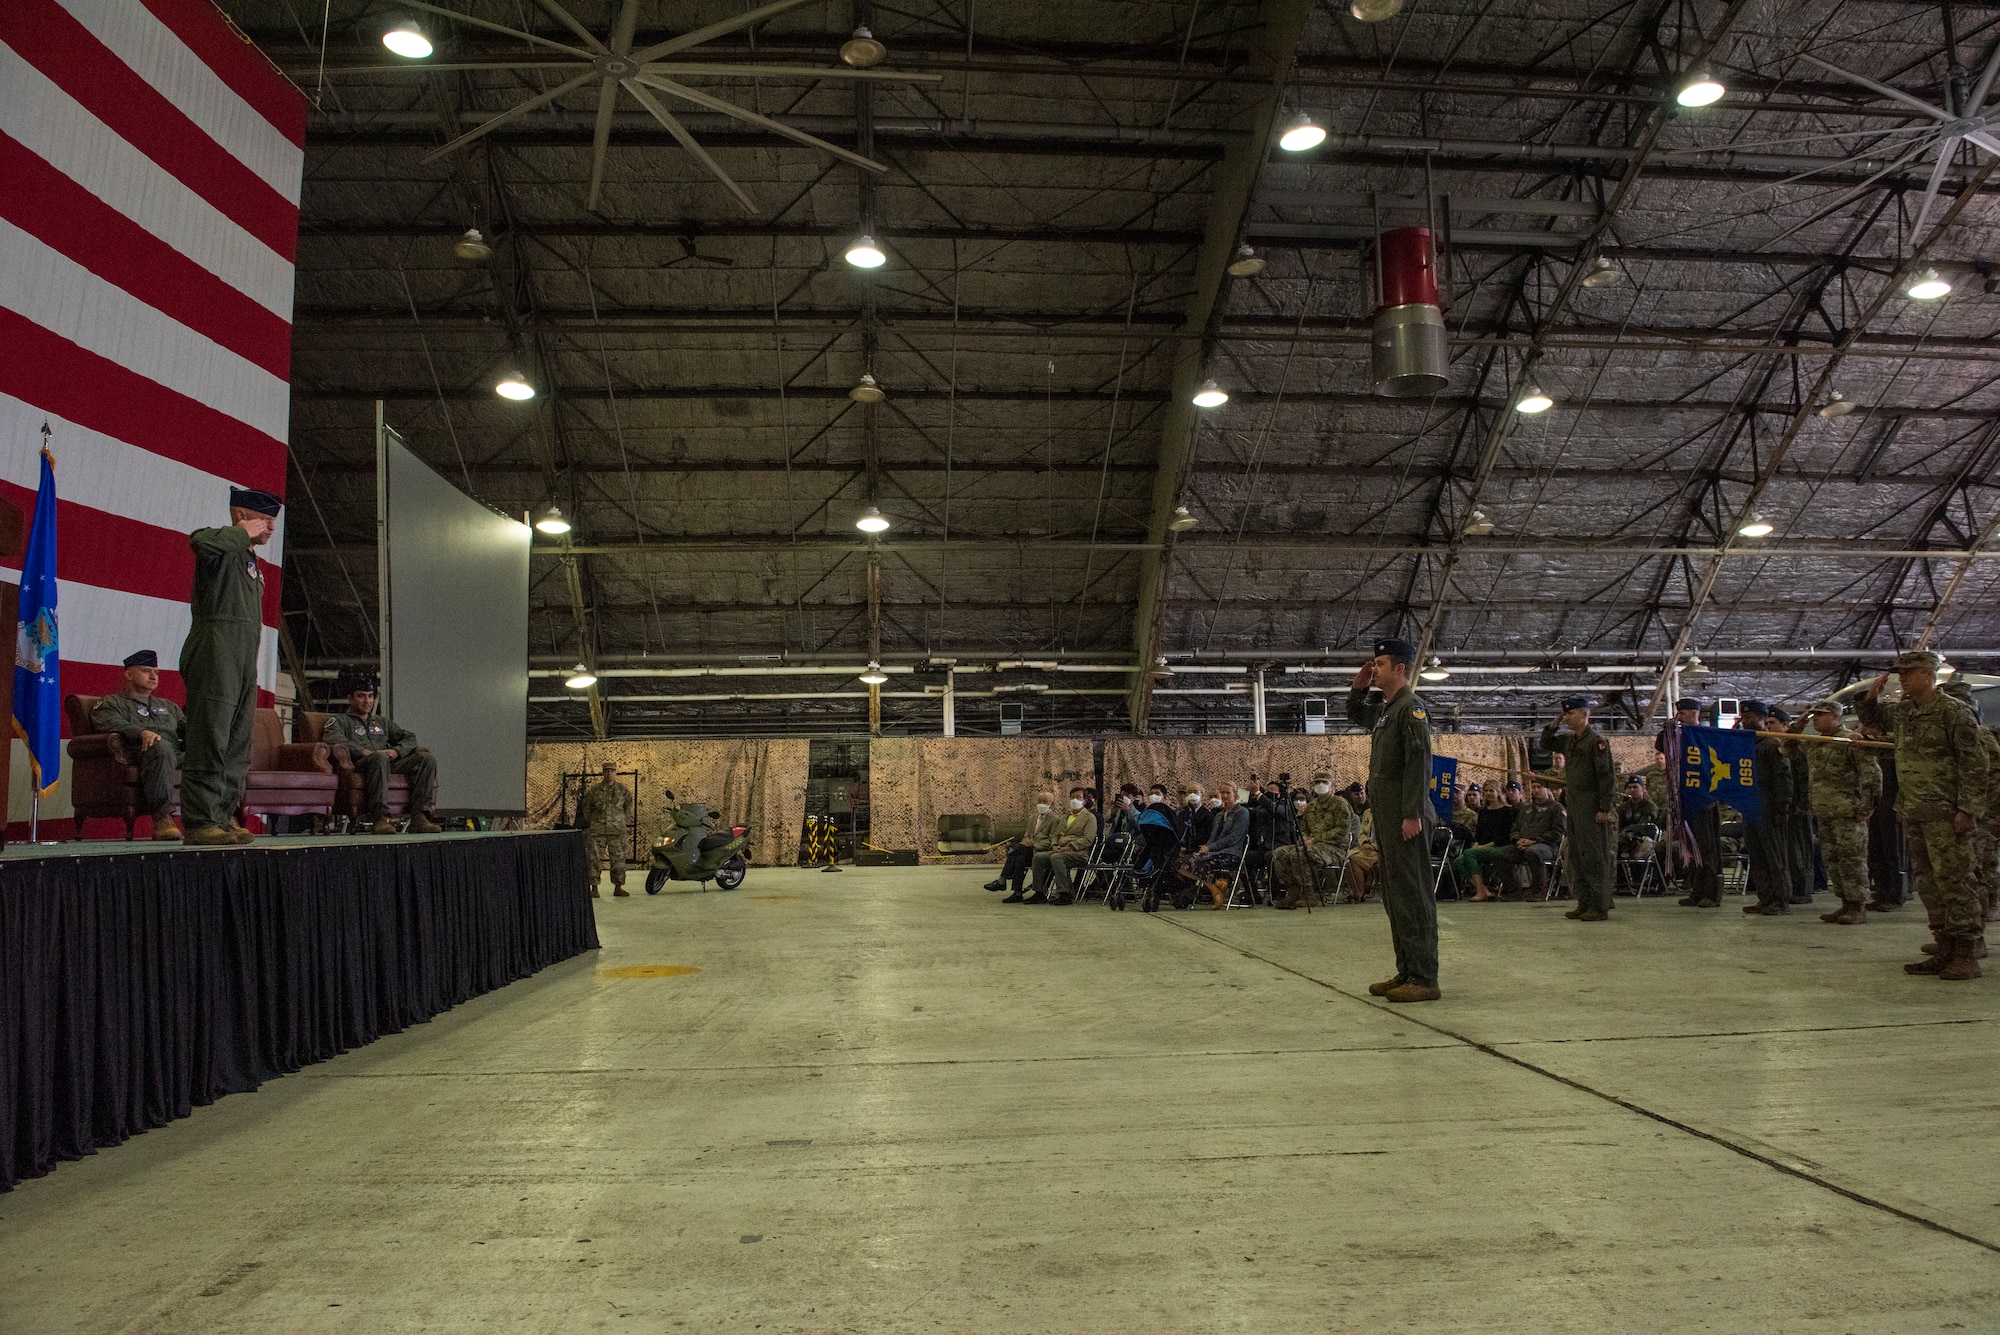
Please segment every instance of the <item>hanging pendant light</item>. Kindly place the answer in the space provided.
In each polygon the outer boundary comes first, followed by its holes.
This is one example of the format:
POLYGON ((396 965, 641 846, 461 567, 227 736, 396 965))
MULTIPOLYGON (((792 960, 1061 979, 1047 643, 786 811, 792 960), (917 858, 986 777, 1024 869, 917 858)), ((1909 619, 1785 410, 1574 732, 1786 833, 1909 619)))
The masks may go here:
POLYGON ((1707 71, 1698 71, 1691 75, 1676 92, 1676 101, 1681 107, 1698 108, 1709 106, 1720 100, 1726 93, 1726 87, 1707 71))
POLYGON ((1436 656, 1432 656, 1418 674, 1421 679, 1428 681, 1440 681, 1448 679, 1451 674, 1442 664, 1440 659, 1436 656))
POLYGON ((582 663, 578 663, 572 670, 571 675, 565 680, 565 686, 570 689, 577 690, 587 689, 597 683, 598 677, 582 663))
POLYGON ((848 395, 852 401, 864 403, 879 403, 887 396, 871 373, 864 373, 848 395))
POLYGON ((1227 268, 1229 274, 1236 277, 1250 277, 1262 272, 1267 262, 1246 243, 1239 247, 1227 268))
POLYGON ((1530 385, 1523 394, 1516 404, 1516 411, 1526 415, 1535 415, 1546 411, 1554 406, 1554 400, 1537 386, 1530 385))
POLYGON ((886 57, 886 46, 874 37, 866 24, 857 27, 848 41, 841 46, 839 54, 842 61, 852 67, 863 68, 874 66, 886 57))
POLYGON ((1198 524, 1198 520, 1193 516, 1185 505, 1176 507, 1166 527, 1172 532, 1184 532, 1195 528, 1198 524))
POLYGON ((859 681, 872 686, 878 686, 886 683, 889 679, 888 675, 877 662, 870 662, 859 676, 859 681))
POLYGON ((492 254, 491 248, 477 228, 467 230, 457 241, 453 248, 456 256, 467 261, 484 261, 490 259, 492 254))
POLYGON ((877 534, 887 531, 891 526, 890 522, 876 506, 871 505, 856 521, 856 528, 868 534, 877 534))
POLYGON ((1852 413, 1857 405, 1845 398, 1837 387, 1829 391, 1828 399, 1817 411, 1818 416, 1829 419, 1836 419, 1852 413))
POLYGON ((1599 289, 1618 285, 1622 280, 1622 274, 1608 257, 1599 254, 1582 280, 1583 287, 1599 289))
POLYGON ((1207 409, 1216 408, 1229 402, 1229 395, 1212 378, 1204 381, 1192 397, 1191 401, 1195 406, 1207 409))
POLYGON ((535 523, 534 527, 541 532, 550 535, 560 535, 571 531, 572 526, 558 505, 551 504, 543 514, 535 523))
POLYGON ((1775 531, 1775 526, 1759 513, 1754 513, 1748 521, 1739 527, 1738 534, 1745 537, 1754 538, 1765 538, 1775 531))
POLYGON ((1915 276, 1905 291, 1909 297, 1920 300, 1938 300, 1952 292, 1952 285, 1934 268, 1927 268, 1915 276))
POLYGON ((1318 146, 1326 139, 1326 132, 1307 113, 1301 112, 1286 126, 1279 139, 1279 148, 1289 152, 1302 152, 1318 146))
POLYGON ((535 398, 535 389, 518 370, 510 369, 504 371, 494 387, 495 393, 504 398, 515 401, 526 401, 535 398))
POLYGON ((433 44, 414 18, 407 15, 394 15, 385 22, 381 36, 382 44, 394 54, 407 59, 423 59, 433 54, 433 44))
POLYGON ((871 235, 864 234, 854 239, 844 253, 844 260, 855 268, 870 269, 878 268, 886 264, 886 256, 871 235))

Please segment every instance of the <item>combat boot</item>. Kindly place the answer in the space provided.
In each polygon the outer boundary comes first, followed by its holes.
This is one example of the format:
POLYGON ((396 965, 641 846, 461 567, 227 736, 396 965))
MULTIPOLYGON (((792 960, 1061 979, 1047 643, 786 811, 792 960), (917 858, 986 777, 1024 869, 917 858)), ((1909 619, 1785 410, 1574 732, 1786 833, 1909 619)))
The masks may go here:
POLYGON ((1384 994, 1386 1000, 1392 1003, 1405 1003, 1435 1001, 1441 998, 1441 992, 1437 987, 1424 985, 1414 982, 1406 982, 1393 988, 1384 994))
POLYGON ((614 897, 630 897, 628 892, 621 882, 615 888, 613 893, 614 897))
POLYGON ((1214 910, 1223 910, 1226 905, 1226 899, 1229 883, 1226 878, 1213 878, 1209 883, 1208 888, 1212 898, 1214 910))
POLYGON ((1948 942, 1951 948, 1949 957, 1937 956, 1945 961, 1936 975, 1942 980, 1953 981, 1963 981, 1981 978, 1982 971, 1977 961, 1979 949, 1983 944, 1983 933, 1974 936, 1953 938, 1948 942))
POLYGON ((1602 922, 1608 920, 1608 914, 1598 910, 1587 910, 1577 915, 1578 920, 1584 922, 1602 922))
POLYGON ((183 837, 182 831, 171 813, 154 817, 152 836, 153 841, 180 841, 183 837))
POLYGON ((1691 894, 1678 900, 1678 905, 1682 907, 1703 907, 1705 902, 1699 894, 1691 894))
POLYGON ((1918 962, 1906 964, 1904 970, 1908 975, 1930 975, 1940 973, 1952 955, 1951 939, 1940 932, 1934 932, 1934 944, 1923 947, 1929 956, 1918 962))
POLYGON ((385 813, 376 815, 369 833, 373 835, 393 835, 399 832, 394 820, 385 813))
POLYGON ((432 819, 428 813, 422 812, 416 812, 411 815, 407 828, 407 832, 413 834, 437 834, 442 832, 442 827, 432 819))
POLYGON ((1866 922, 1866 913, 1860 901, 1843 902, 1842 908, 1834 912, 1820 915, 1822 922, 1837 925, 1858 925, 1866 922))
POLYGON ((1369 985, 1368 992, 1375 996, 1384 996, 1394 989, 1403 985, 1406 980, 1400 976, 1369 985))
POLYGON ((1576 907, 1567 912, 1563 915, 1565 919, 1572 920, 1578 920, 1584 917, 1586 911, 1580 907, 1576 907))
POLYGON ((238 842, 236 836, 226 828, 211 825, 189 827, 182 835, 182 842, 187 845, 200 846, 235 846, 238 842))
POLYGON ((1874 898, 1867 902, 1865 906, 1867 910, 1875 912, 1886 912, 1895 910, 1901 907, 1898 903, 1883 900, 1879 898, 1874 898))

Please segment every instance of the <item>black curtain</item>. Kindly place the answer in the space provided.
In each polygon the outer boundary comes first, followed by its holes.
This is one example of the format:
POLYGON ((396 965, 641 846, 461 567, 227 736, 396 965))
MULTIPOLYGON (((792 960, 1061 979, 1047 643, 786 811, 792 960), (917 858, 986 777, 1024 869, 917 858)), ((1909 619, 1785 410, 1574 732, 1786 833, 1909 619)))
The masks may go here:
POLYGON ((0 861, 0 1189, 189 1113, 192 1108, 370 1042, 598 945, 589 893, 590 873, 581 831, 404 842, 30 858, 0 861))

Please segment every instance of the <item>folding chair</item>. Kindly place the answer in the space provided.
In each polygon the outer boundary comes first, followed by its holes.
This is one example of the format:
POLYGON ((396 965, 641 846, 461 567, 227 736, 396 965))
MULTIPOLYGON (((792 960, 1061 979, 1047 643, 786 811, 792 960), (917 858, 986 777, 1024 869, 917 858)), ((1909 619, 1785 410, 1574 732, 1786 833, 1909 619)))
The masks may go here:
POLYGON ((1107 900, 1122 878, 1130 873, 1138 841, 1125 833, 1108 833, 1094 848, 1090 859, 1079 872, 1075 900, 1080 903, 1087 898, 1103 898, 1107 900))
POLYGON ((1313 889, 1319 904, 1324 907, 1338 903, 1350 850, 1344 848, 1337 851, 1332 862, 1323 867, 1315 865, 1312 870, 1313 889))
POLYGON ((1566 833, 1559 837, 1553 856, 1544 862, 1545 880, 1545 903, 1561 897, 1562 891, 1561 878, 1564 868, 1568 838, 1566 833))
POLYGON ((1445 835, 1443 852, 1433 851, 1432 856, 1434 861, 1432 894, 1434 899, 1440 897, 1445 880, 1450 879, 1454 902, 1463 898, 1453 863, 1459 842, 1458 837, 1452 827, 1444 826, 1439 831, 1445 835))
POLYGON ((1224 905, 1225 910, 1240 907, 1250 907, 1256 904, 1256 889, 1253 878, 1246 873, 1249 865, 1250 851, 1247 842, 1230 877, 1230 886, 1224 905))

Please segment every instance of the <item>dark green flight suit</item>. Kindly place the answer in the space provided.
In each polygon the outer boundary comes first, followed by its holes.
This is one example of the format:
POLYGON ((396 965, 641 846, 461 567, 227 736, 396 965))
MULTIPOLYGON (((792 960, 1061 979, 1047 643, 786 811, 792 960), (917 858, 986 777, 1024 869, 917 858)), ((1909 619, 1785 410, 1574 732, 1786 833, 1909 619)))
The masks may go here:
POLYGON ((195 560, 190 629, 179 657, 179 669, 186 684, 185 749, 182 761, 182 813, 189 828, 232 826, 246 784, 256 697, 256 677, 265 584, 249 534, 239 526, 199 529, 189 536, 195 560))
POLYGON ((1814 889, 1813 858, 1814 836, 1811 811, 1810 767, 1802 750, 1805 744, 1781 743, 1792 771, 1793 781, 1791 818, 1785 832, 1785 848, 1791 903, 1810 904, 1814 889))
POLYGON ((1431 741, 1425 708, 1406 684, 1392 699, 1370 703, 1365 689, 1351 689, 1346 710, 1349 721, 1372 731, 1367 793, 1381 864, 1382 897, 1390 921, 1399 979, 1435 989, 1439 967, 1436 905, 1430 884, 1430 834, 1436 818, 1428 794, 1432 763, 1431 741), (1402 821, 1411 816, 1423 822, 1418 836, 1407 840, 1402 837, 1402 821))
POLYGON ((1791 759, 1784 745, 1773 738, 1759 738, 1755 745, 1754 776, 1761 807, 1761 820, 1744 822, 1751 883, 1761 905, 1783 908, 1793 896, 1790 849, 1791 809, 1796 791, 1791 759))
POLYGON ((391 773, 408 777, 408 810, 412 815, 431 811, 437 779, 437 765, 432 753, 418 748, 416 734, 375 712, 364 719, 351 710, 329 716, 323 735, 325 743, 346 746, 351 762, 363 778, 365 814, 376 821, 384 818, 387 807, 388 778, 391 773), (393 761, 385 754, 389 749, 398 752, 393 761))
POLYGON ((184 722, 181 709, 171 701, 155 695, 142 700, 126 692, 102 697, 92 711, 91 722, 98 731, 118 735, 138 773, 139 805, 148 816, 172 816, 173 788, 177 779, 184 722), (142 735, 150 730, 159 738, 151 748, 143 746, 142 735))
POLYGON ((1564 803, 1568 820, 1565 865, 1580 911, 1611 912, 1616 842, 1617 767, 1607 739, 1592 726, 1574 734, 1548 725, 1542 733, 1544 747, 1564 754, 1564 803), (1597 813, 1611 814, 1611 822, 1598 822, 1597 813))

